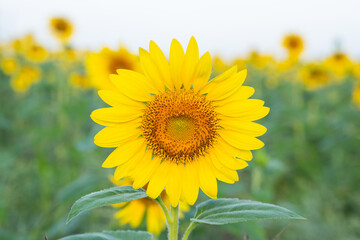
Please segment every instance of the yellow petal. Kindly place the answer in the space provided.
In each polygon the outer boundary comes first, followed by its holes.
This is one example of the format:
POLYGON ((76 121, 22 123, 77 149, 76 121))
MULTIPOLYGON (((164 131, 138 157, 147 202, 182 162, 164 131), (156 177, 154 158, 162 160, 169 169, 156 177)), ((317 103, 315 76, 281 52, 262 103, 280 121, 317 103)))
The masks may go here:
POLYGON ((102 167, 107 168, 112 168, 120 165, 127 161, 140 151, 144 151, 145 147, 146 146, 143 138, 138 138, 138 139, 124 143, 124 144, 118 147, 110 154, 102 165, 102 167))
POLYGON ((220 136, 229 144, 237 148, 245 150, 253 150, 261 148, 265 145, 264 144, 263 142, 253 137, 242 134, 234 131, 224 130, 223 129, 219 131, 220 136))
POLYGON ((224 120, 226 119, 235 118, 239 120, 240 121, 254 121, 260 119, 264 117, 269 113, 270 109, 267 107, 260 107, 256 108, 242 112, 238 112, 237 114, 234 114, 230 112, 227 112, 226 115, 225 115, 220 118, 224 120))
POLYGON ((117 107, 121 107, 124 105, 125 105, 137 108, 143 109, 146 107, 145 104, 141 103, 142 102, 135 101, 127 97, 119 92, 110 90, 99 90, 98 93, 100 97, 103 101, 111 106, 117 107))
MULTIPOLYGON (((225 151, 228 149, 224 148, 220 148, 220 146, 218 143, 218 147, 214 148, 214 154, 215 156, 221 164, 222 165, 230 169, 235 170, 242 169, 248 166, 247 162, 246 162, 243 160, 237 158, 233 155, 232 155, 230 151, 225 151)), ((239 177, 235 176, 234 175, 234 179, 239 177)), ((234 180, 237 181, 239 180, 234 180)))
POLYGON ((147 192, 146 192, 148 196, 154 199, 158 197, 163 190, 164 190, 168 176, 170 167, 170 163, 167 161, 165 161, 161 163, 159 167, 152 176, 148 185, 147 192))
POLYGON ((182 182, 183 168, 184 168, 183 164, 181 164, 177 165, 176 163, 172 163, 170 166, 168 179, 167 180, 166 188, 166 192, 169 198, 169 200, 172 206, 175 207, 179 204, 180 197, 182 189, 182 182))
POLYGON ((191 37, 185 54, 184 61, 182 69, 182 80, 185 89, 190 89, 191 85, 193 84, 194 72, 199 60, 199 51, 197 43, 194 37, 191 37))
POLYGON ((137 129, 130 124, 123 123, 121 127, 116 128, 112 127, 106 127, 96 134, 94 138, 94 143, 99 146, 101 147, 110 148, 117 147, 128 141, 134 140, 139 137, 142 133, 141 129, 137 129))
POLYGON ((152 158, 152 151, 148 150, 143 160, 139 166, 133 174, 134 178, 133 188, 136 189, 142 187, 149 182, 150 179, 154 172, 159 168, 160 162, 160 158, 156 157, 152 158))
POLYGON ((235 93, 242 85, 246 78, 247 72, 247 70, 243 70, 233 75, 232 76, 220 82, 216 82, 210 81, 208 85, 205 87, 203 91, 200 92, 204 93, 202 94, 207 93, 207 98, 212 101, 220 100, 225 99, 235 93))
POLYGON ((197 165, 198 165, 196 161, 190 163, 189 164, 188 162, 184 168, 183 177, 182 182, 183 180, 183 189, 182 194, 188 204, 193 205, 196 201, 198 196, 199 188, 198 169, 197 165))
POLYGON ((251 111, 253 111, 259 109, 264 105, 264 101, 256 99, 246 99, 248 100, 230 102, 222 106, 216 107, 216 112, 217 112, 223 115, 228 116, 235 117, 240 116, 246 112, 251 111))
POLYGON ((194 76, 193 89, 196 91, 198 91, 206 85, 209 79, 210 78, 212 65, 211 64, 211 57, 209 52, 206 52, 200 59, 196 67, 194 76))
POLYGON ((136 168, 137 168, 139 164, 145 157, 146 152, 144 148, 144 151, 140 151, 127 161, 117 167, 114 174, 114 179, 117 180, 122 179, 120 178, 128 177, 132 176, 135 169, 136 168))
POLYGON ((219 101, 217 101, 213 104, 217 106, 222 106, 230 102, 233 102, 245 100, 252 96, 253 95, 255 91, 254 88, 247 86, 241 86, 235 93, 229 96, 229 97, 219 101))
POLYGON ((184 51, 180 43, 175 39, 173 39, 171 43, 170 51, 169 64, 170 71, 172 82, 176 89, 180 89, 182 85, 181 72, 182 74, 182 67, 184 59, 184 51))
POLYGON ((217 82, 221 82, 229 78, 234 75, 237 71, 237 67, 236 65, 232 67, 223 73, 216 77, 211 80, 211 82, 215 83, 217 82))
POLYGON ((111 82, 114 84, 121 93, 134 100, 144 102, 152 100, 151 94, 155 94, 157 93, 156 89, 151 86, 150 82, 146 79, 144 75, 141 74, 134 71, 123 69, 118 69, 117 72, 119 74, 111 74, 110 77, 111 82))
POLYGON ((155 235, 160 235, 161 231, 165 228, 165 219, 161 208, 157 205, 149 205, 147 211, 147 231, 155 235))
POLYGON ((122 128, 122 126, 124 123, 128 124, 129 128, 130 126, 134 126, 134 128, 141 126, 141 120, 143 120, 139 117, 133 120, 124 122, 115 122, 105 121, 98 119, 96 119, 91 116, 92 120, 97 123, 104 126, 118 128, 122 128))
POLYGON ((227 156, 221 156, 221 161, 220 158, 214 153, 216 152, 211 152, 205 157, 208 158, 209 158, 211 162, 212 162, 214 167, 213 170, 215 174, 216 177, 221 181, 232 184, 234 182, 239 180, 238 177, 237 172, 232 169, 228 168, 224 163, 223 165, 224 159, 230 158, 227 156))
POLYGON ((143 115, 143 111, 129 106, 124 106, 120 108, 113 107, 105 108, 98 109, 93 111, 90 116, 94 122, 95 122, 102 125, 109 126, 105 124, 103 124, 108 122, 117 123, 122 123, 137 119, 138 118, 143 115))
POLYGON ((155 62, 150 53, 145 50, 141 48, 139 48, 139 54, 141 66, 144 73, 146 77, 150 80, 153 85, 158 91, 163 92, 165 91, 165 83, 155 62))
POLYGON ((217 182, 212 167, 206 158, 202 157, 198 159, 198 163, 199 169, 198 168, 199 174, 199 183, 200 187, 205 194, 211 198, 217 198, 217 182))
POLYGON ((252 154, 250 150, 242 150, 234 147, 226 142, 220 137, 219 136, 217 143, 216 148, 221 150, 230 155, 243 160, 248 161, 252 160, 252 154))
POLYGON ((220 122, 220 126, 226 129, 242 133, 246 135, 254 136, 255 137, 263 135, 267 130, 265 127, 259 124, 253 122, 241 121, 240 122, 237 118, 234 118, 230 119, 225 119, 221 121, 220 122))
POLYGON ((169 64, 165 56, 161 50, 156 44, 154 41, 150 41, 150 48, 149 46, 150 53, 155 63, 159 70, 163 80, 167 88, 172 89, 174 88, 173 82, 172 82, 170 74, 169 64))

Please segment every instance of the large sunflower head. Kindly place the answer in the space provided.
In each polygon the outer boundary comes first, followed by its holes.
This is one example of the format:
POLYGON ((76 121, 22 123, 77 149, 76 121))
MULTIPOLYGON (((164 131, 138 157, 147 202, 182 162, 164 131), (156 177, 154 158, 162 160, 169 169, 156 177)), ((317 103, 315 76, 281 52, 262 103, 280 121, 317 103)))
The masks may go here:
POLYGON ((109 74, 116 74, 116 69, 125 69, 137 71, 139 70, 139 65, 138 56, 129 52, 126 48, 122 47, 118 50, 114 51, 108 48, 103 48, 100 53, 93 53, 89 54, 86 60, 86 66, 92 85, 98 89, 112 89, 115 87, 109 79, 109 74))
POLYGON ((209 81, 211 73, 211 58, 208 52, 200 57, 196 39, 192 37, 185 52, 177 40, 172 40, 169 59, 168 61, 158 46, 151 40, 150 45, 150 52, 140 48, 140 61, 142 73, 123 69, 117 70, 117 74, 110 75, 110 79, 114 85, 113 89, 99 91, 100 97, 112 107, 94 110, 91 115, 94 121, 106 127, 95 136, 95 144, 104 147, 117 147, 103 163, 103 167, 108 168, 116 167, 114 178, 118 179, 129 177, 134 180, 133 187, 137 189, 147 184, 147 195, 155 199, 165 189, 172 206, 177 206, 180 198, 191 205, 197 200, 199 188, 211 198, 217 198, 217 180, 232 184, 239 179, 236 170, 246 167, 252 158, 251 150, 258 149, 265 145, 255 137, 265 134, 266 128, 253 122, 267 115, 269 110, 261 100, 247 99, 254 94, 254 89, 243 85, 247 70, 237 71, 237 67, 233 67, 209 81))
MULTIPOLYGON (((159 205, 155 201, 148 198, 143 198, 141 199, 133 200, 129 202, 114 204, 113 206, 117 208, 122 208, 114 215, 119 221, 120 225, 130 224, 133 228, 137 228, 141 223, 146 214, 147 231, 155 235, 159 235, 165 228, 166 223, 163 211, 159 205)), ((133 183, 132 179, 127 178, 120 180, 115 180, 114 178, 110 178, 115 185, 122 186, 132 185, 133 183)), ((190 207, 186 204, 180 201, 180 217, 182 217, 184 212, 188 211, 190 207)), ((164 190, 161 194, 162 202, 169 208, 170 206, 169 200, 164 190)), ((146 186, 143 187, 146 189, 146 186)))
POLYGON ((300 76, 307 89, 312 90, 320 88, 328 84, 330 79, 329 73, 328 72, 326 68, 321 64, 312 63, 303 67, 300 71, 300 76))
POLYGON ((73 27, 72 25, 67 19, 59 17, 54 18, 50 19, 50 29, 54 36, 60 40, 61 41, 66 42, 71 36, 73 32, 73 27))
POLYGON ((301 36, 295 34, 292 34, 285 36, 282 43, 283 47, 288 51, 290 59, 291 58, 298 58, 299 56, 302 52, 304 48, 304 42, 301 36))

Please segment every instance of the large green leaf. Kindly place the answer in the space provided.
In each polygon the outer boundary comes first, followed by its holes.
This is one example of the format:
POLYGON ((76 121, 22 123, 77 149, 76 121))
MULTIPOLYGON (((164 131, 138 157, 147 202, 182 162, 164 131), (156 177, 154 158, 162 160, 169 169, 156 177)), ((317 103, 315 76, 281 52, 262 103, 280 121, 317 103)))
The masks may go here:
POLYGON ((285 208, 270 204, 263 203, 254 201, 234 199, 213 199, 204 202, 196 206, 196 212, 195 217, 191 219, 192 222, 199 223, 203 223, 215 225, 220 225, 232 223, 235 223, 252 220, 275 219, 305 219, 297 214, 285 208))
POLYGON ((60 239, 61 240, 148 240, 152 239, 152 234, 142 231, 102 231, 104 232, 95 233, 91 233, 79 234, 65 237, 60 239))
POLYGON ((85 211, 104 206, 133 200, 148 197, 143 189, 134 190, 131 186, 118 186, 120 187, 115 187, 96 192, 91 193, 82 197, 73 204, 70 211, 67 219, 67 223, 71 221, 75 217, 81 213, 85 211))

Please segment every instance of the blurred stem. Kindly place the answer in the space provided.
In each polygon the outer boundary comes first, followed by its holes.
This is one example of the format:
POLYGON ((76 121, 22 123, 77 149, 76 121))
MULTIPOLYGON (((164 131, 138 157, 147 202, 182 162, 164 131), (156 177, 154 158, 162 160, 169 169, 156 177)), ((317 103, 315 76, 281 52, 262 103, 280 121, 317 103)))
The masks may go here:
POLYGON ((185 232, 182 238, 182 240, 187 240, 191 232, 197 225, 197 223, 193 222, 191 222, 185 232))
POLYGON ((161 198, 161 196, 160 196, 156 199, 154 200, 159 204, 163 211, 166 219, 166 220, 168 227, 171 221, 171 218, 169 212, 167 208, 163 202, 161 198))
POLYGON ((171 221, 168 225, 168 232, 169 230, 168 239, 171 240, 176 240, 178 239, 178 235, 179 219, 179 205, 178 205, 175 207, 170 206, 170 209, 171 221))

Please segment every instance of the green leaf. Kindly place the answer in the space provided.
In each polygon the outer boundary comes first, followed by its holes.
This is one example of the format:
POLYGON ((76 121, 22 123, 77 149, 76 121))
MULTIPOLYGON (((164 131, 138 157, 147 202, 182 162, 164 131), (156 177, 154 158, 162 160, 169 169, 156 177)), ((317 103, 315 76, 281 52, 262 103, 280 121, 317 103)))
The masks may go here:
POLYGON ((234 199, 211 199, 200 204, 196 206, 196 212, 195 217, 191 219, 192 222, 209 224, 216 225, 221 225, 225 224, 242 222, 252 220, 275 219, 306 219, 299 215, 285 208, 270 204, 263 203, 254 201, 234 199))
POLYGON ((73 204, 70 211, 67 219, 67 223, 71 221, 75 217, 81 213, 92 209, 113 204, 124 202, 147 197, 146 192, 142 189, 135 190, 130 186, 118 186, 120 187, 115 187, 96 192, 91 193, 82 197, 73 204))
POLYGON ((142 231, 102 231, 104 232, 94 233, 89 233, 73 235, 69 236, 59 239, 60 240, 151 240, 152 238, 152 234, 142 231))

